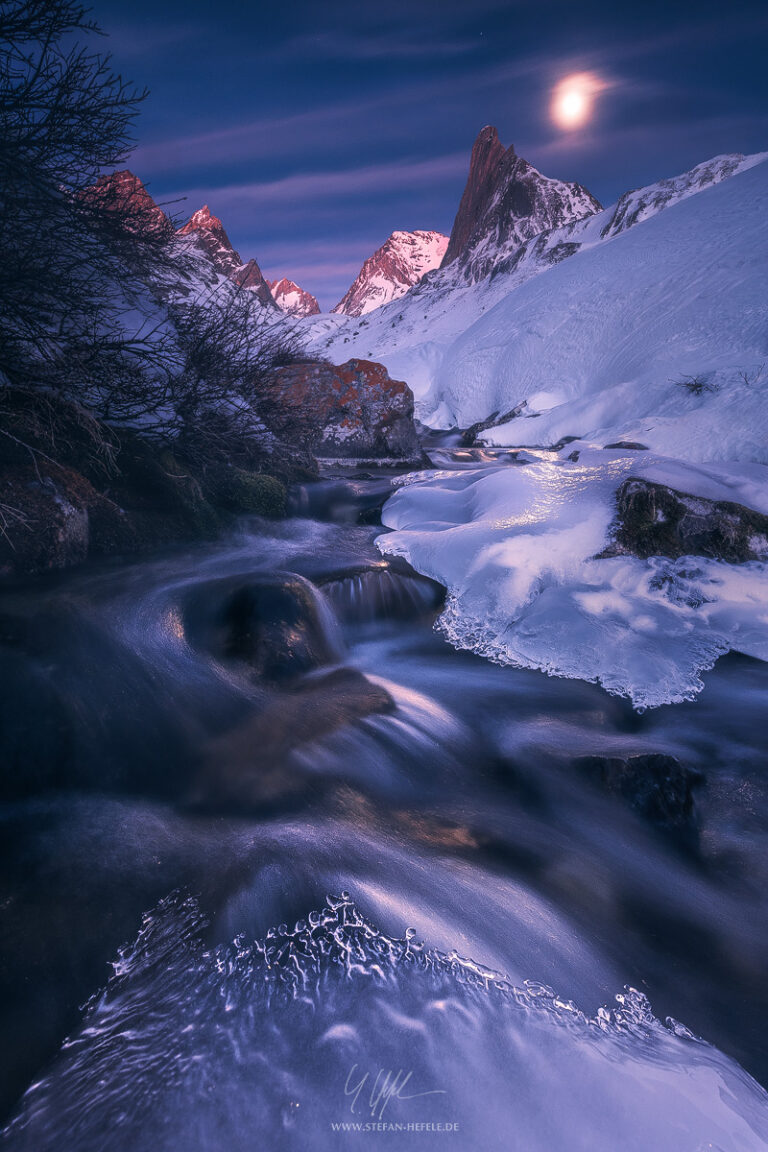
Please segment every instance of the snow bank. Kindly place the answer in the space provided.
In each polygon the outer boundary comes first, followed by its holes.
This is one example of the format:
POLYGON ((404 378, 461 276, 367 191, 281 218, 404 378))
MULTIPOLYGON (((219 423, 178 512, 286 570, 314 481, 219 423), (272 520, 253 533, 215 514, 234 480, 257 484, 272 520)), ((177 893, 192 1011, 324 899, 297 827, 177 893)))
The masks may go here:
POLYGON ((527 411, 536 419, 517 419, 487 435, 489 442, 548 445, 569 434, 603 443, 619 439, 636 439, 657 450, 691 460, 768 459, 768 163, 762 162, 574 255, 515 288, 457 338, 437 368, 432 397, 462 427, 529 401, 527 411), (547 411, 536 412, 535 396, 548 394, 547 411))
POLYGON ((524 452, 517 462, 474 469, 428 473, 399 489, 384 507, 383 523, 396 531, 377 540, 382 552, 404 556, 418 570, 448 587, 448 603, 439 623, 450 642, 504 664, 539 669, 553 675, 598 682, 610 693, 629 697, 638 709, 693 699, 703 686, 701 674, 730 648, 768 661, 768 564, 753 562, 737 566, 698 557, 637 559, 629 556, 596 559, 609 540, 617 487, 630 475, 669 484, 694 496, 738 502, 768 513, 768 468, 754 465, 742 467, 692 467, 649 453, 594 450, 581 445, 578 462, 566 459, 563 453, 524 452))
POLYGON ((354 355, 384 362, 393 377, 406 380, 414 391, 419 418, 434 427, 466 426, 526 401, 529 417, 490 435, 496 443, 552 444, 564 435, 579 435, 603 442, 637 438, 659 450, 693 459, 766 459, 765 415, 768 372, 753 383, 768 355, 766 314, 768 154, 719 156, 681 175, 630 193, 602 212, 527 240, 513 257, 500 259, 491 277, 469 286, 452 267, 430 273, 402 299, 355 320, 324 316, 301 322, 311 348, 335 361, 354 355), (675 383, 686 375, 704 375, 707 388, 697 397, 675 383), (726 412, 731 430, 726 444, 718 432, 726 412))

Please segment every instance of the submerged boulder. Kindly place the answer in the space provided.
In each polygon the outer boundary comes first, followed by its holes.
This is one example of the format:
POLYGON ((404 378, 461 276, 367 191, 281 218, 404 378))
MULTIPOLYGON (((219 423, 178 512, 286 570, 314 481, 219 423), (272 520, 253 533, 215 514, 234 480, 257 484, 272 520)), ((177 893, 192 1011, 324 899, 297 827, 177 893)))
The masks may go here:
POLYGON ((262 679, 269 681, 286 680, 339 660, 342 648, 335 619, 322 594, 304 577, 291 573, 271 573, 242 579, 218 581, 196 590, 185 609, 185 629, 190 640, 223 661, 244 665, 262 679))
POLYGON ((216 739, 207 748, 189 798, 190 806, 208 810, 237 812, 296 801, 323 790, 328 781, 304 768, 300 758, 308 748, 321 742, 339 730, 374 715, 385 715, 395 711, 395 703, 385 688, 369 680, 356 669, 343 667, 301 679, 291 690, 276 693, 262 710, 235 729, 216 739))
POLYGON ((290 364, 276 369, 271 384, 272 398, 282 410, 285 426, 279 430, 287 438, 301 437, 314 454, 325 458, 389 459, 407 463, 421 462, 421 451, 413 419, 414 397, 407 383, 391 379, 383 364, 366 360, 352 359, 339 366, 318 362, 290 364))
POLYGON ((630 476, 618 489, 616 497, 617 512, 612 542, 602 555, 608 556, 628 554, 643 558, 665 556, 675 559, 687 555, 697 555, 733 563, 762 559, 768 556, 768 516, 734 502, 716 501, 680 492, 660 483, 630 476))
POLYGON ((625 757, 587 756, 578 758, 573 765, 606 792, 623 800, 642 818, 655 826, 668 830, 690 830, 694 825, 694 790, 704 777, 698 771, 684 765, 673 756, 660 753, 649 753, 625 757))

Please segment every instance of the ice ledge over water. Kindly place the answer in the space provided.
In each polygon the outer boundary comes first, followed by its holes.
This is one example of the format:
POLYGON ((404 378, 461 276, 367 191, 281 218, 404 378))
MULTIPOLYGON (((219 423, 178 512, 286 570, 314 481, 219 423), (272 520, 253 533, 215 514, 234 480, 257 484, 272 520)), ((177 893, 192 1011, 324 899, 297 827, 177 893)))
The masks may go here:
POLYGON ((760 465, 688 465, 648 452, 599 450, 579 445, 578 461, 569 460, 574 444, 560 453, 527 451, 516 462, 459 471, 435 471, 399 489, 384 507, 383 523, 396 531, 378 539, 381 552, 403 556, 418 570, 447 586, 448 600, 438 625, 455 647, 472 650, 494 661, 601 684, 609 693, 629 697, 637 709, 691 700, 703 689, 702 674, 730 649, 768 661, 768 564, 756 561, 737 566, 699 557, 637 559, 631 556, 596 558, 609 541, 617 488, 630 475, 662 483, 695 496, 738 503, 768 513, 768 467, 760 465))

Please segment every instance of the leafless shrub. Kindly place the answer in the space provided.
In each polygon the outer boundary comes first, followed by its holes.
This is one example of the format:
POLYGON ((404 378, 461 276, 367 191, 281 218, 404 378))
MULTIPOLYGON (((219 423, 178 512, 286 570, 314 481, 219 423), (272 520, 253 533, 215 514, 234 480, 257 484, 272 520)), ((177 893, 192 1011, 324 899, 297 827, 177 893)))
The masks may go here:
POLYGON ((739 372, 739 376, 745 385, 750 388, 756 386, 763 379, 766 365, 763 363, 757 368, 751 371, 746 369, 739 372))
POLYGON ((703 374, 689 375, 683 374, 679 379, 672 381, 676 386, 685 388, 691 394, 695 396, 699 396, 706 392, 713 392, 717 391, 716 385, 703 374))

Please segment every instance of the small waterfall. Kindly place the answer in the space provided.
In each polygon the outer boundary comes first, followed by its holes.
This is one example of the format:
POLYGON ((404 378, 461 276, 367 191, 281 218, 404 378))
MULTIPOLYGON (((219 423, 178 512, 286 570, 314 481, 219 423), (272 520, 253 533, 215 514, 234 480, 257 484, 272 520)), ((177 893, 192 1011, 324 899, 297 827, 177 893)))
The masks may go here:
POLYGON ((385 563, 349 575, 331 579, 320 585, 341 621, 352 624, 366 624, 382 619, 408 620, 420 617, 438 609, 443 599, 443 589, 432 581, 418 575, 394 571, 385 563))

